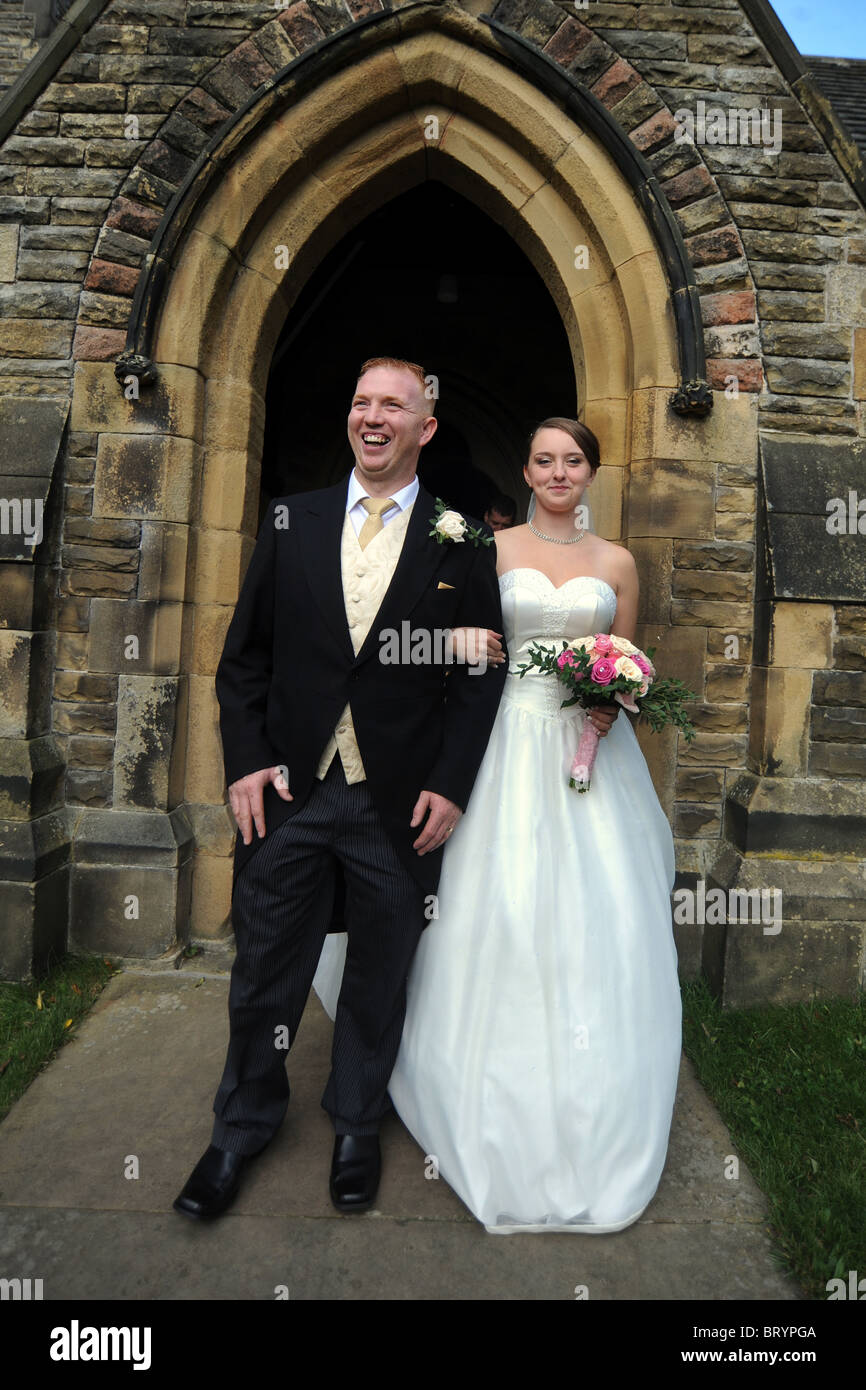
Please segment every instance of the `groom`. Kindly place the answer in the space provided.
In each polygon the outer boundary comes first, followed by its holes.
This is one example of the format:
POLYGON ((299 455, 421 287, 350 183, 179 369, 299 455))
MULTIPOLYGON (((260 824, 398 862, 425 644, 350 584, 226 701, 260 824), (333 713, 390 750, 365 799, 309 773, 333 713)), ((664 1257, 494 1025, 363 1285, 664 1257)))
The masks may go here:
POLYGON ((380 1174, 379 1127, 405 1018, 407 974, 437 888, 444 844, 465 808, 493 725, 507 666, 444 665, 438 632, 468 625, 502 631, 494 546, 477 541, 431 538, 436 503, 415 477, 419 454, 437 428, 421 367, 400 359, 375 358, 362 365, 347 423, 356 468, 336 486, 272 501, 261 527, 216 674, 225 767, 237 826, 232 911, 237 950, 229 994, 230 1039, 224 1072, 215 1100, 212 1140, 173 1207, 197 1219, 219 1215, 235 1197, 246 1162, 265 1147, 285 1117, 289 1096, 285 1057, 295 1038, 330 921, 336 861, 345 875, 348 949, 334 1027, 331 1071, 322 1101, 336 1128, 329 1191, 339 1211, 364 1211, 375 1199, 380 1174), (428 634, 426 661, 384 661, 387 630, 401 634, 428 634))

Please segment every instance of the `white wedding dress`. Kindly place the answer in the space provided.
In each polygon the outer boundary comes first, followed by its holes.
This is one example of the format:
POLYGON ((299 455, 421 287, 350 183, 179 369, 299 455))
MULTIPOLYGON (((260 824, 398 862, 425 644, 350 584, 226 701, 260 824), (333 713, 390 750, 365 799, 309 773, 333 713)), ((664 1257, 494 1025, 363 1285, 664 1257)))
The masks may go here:
MULTIPOLYGON (((438 917, 426 927, 410 971, 405 1029, 389 1092, 399 1116, 446 1181, 491 1233, 546 1231, 610 1233, 632 1224, 652 1200, 664 1167, 680 1062, 681 1008, 669 897, 674 878, 673 837, 630 722, 623 712, 600 743, 590 788, 585 794, 569 788, 568 775, 585 716, 582 707, 560 708, 566 690, 550 675, 514 673, 532 643, 609 630, 616 611, 616 594, 603 580, 577 577, 556 588, 538 569, 517 568, 500 577, 503 620, 510 662, 499 710, 468 806, 445 849, 438 896, 438 917)), ((328 937, 313 984, 333 1018, 345 952, 345 936, 328 937)))

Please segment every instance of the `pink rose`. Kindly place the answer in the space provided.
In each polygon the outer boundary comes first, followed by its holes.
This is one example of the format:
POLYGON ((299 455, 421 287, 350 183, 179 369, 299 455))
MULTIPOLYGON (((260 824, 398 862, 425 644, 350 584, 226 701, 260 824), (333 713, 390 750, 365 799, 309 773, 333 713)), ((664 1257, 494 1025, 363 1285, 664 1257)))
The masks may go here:
POLYGON ((557 659, 557 667, 561 670, 568 666, 572 667, 576 665, 576 659, 574 653, 566 648, 557 659))
POLYGON ((617 675, 614 661, 606 657, 604 657, 595 662, 591 669, 591 679, 596 683, 603 685, 609 684, 617 675))
POLYGON ((594 651, 602 656, 606 656, 615 650, 614 646, 609 635, 605 634, 600 634, 596 636, 594 644, 594 651))
POLYGON ((651 675, 651 669, 647 660, 641 653, 633 653, 631 658, 645 676, 651 675))

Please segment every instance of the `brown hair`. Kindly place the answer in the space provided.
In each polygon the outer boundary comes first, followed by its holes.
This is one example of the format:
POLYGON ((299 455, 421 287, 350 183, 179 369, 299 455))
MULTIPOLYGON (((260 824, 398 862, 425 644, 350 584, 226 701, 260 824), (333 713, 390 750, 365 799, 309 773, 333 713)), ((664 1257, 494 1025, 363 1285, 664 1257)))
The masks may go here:
POLYGON ((600 465, 600 445, 596 436, 588 426, 574 419, 563 417, 550 417, 537 424, 529 439, 530 451, 534 439, 541 430, 547 428, 557 429, 569 434, 584 453, 594 475, 600 465))
POLYGON ((424 391, 425 399, 429 399, 429 407, 431 415, 435 413, 436 399, 427 397, 427 391, 428 379, 423 367, 416 363, 392 357, 377 357, 366 360, 361 366, 356 382, 368 371, 377 368, 383 368, 406 371, 418 381, 424 391))

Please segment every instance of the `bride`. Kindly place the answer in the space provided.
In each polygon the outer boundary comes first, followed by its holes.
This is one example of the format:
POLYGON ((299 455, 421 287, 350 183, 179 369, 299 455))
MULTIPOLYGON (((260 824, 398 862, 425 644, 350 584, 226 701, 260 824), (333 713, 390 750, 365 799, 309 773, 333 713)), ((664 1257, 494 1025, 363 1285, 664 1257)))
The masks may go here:
MULTIPOLYGON (((407 987, 408 1005, 401 1047, 388 1090, 398 1114, 442 1176, 490 1233, 563 1231, 590 1234, 620 1231, 638 1219, 655 1194, 664 1167, 680 1061, 681 1009, 669 897, 674 878, 673 838, 630 721, 580 707, 560 708, 566 690, 549 675, 515 673, 533 642, 554 643, 600 631, 634 640, 639 580, 629 551, 574 525, 600 463, 598 440, 584 424, 560 417, 545 420, 533 434, 524 475, 536 503, 528 524, 495 533, 509 671, 498 714, 468 805, 444 851, 437 908, 416 952, 407 987), (603 736, 588 793, 568 788, 570 765, 587 716, 603 736)), ((337 938, 330 937, 314 983, 331 1014, 343 966, 337 938)))

